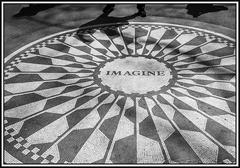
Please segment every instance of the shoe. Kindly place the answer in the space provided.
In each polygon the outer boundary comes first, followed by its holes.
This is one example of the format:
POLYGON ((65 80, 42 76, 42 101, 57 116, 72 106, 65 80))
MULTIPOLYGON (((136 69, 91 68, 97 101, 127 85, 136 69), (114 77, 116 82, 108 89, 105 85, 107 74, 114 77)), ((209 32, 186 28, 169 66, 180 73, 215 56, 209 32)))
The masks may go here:
POLYGON ((195 18, 203 14, 205 14, 211 12, 217 12, 223 10, 228 10, 228 8, 223 6, 206 5, 197 5, 199 6, 195 5, 195 6, 194 5, 190 6, 187 6, 189 7, 185 9, 189 9, 188 10, 187 14, 191 15, 195 18))
POLYGON ((208 12, 217 12, 223 10, 228 10, 228 8, 224 6, 214 6, 208 10, 210 11, 208 12))
POLYGON ((194 10, 188 10, 187 14, 191 15, 195 18, 196 18, 204 13, 202 13, 202 12, 197 10, 193 11, 194 10))
POLYGON ((139 10, 138 13, 138 15, 142 17, 146 17, 146 11, 144 10, 139 10))

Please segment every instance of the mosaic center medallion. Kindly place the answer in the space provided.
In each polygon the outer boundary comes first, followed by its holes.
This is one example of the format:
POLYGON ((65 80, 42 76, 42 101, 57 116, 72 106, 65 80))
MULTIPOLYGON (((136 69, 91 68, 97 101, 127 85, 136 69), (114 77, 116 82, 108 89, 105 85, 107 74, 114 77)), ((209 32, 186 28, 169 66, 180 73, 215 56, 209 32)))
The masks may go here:
POLYGON ((110 62, 105 63, 102 68, 99 69, 99 73, 98 77, 101 81, 102 85, 108 86, 111 90, 116 91, 121 91, 127 94, 144 94, 156 92, 162 89, 166 89, 166 88, 170 83, 170 79, 174 78, 172 77, 172 70, 166 66, 167 62, 161 62, 156 59, 138 56, 139 57, 133 57, 129 56, 129 57, 115 59, 110 62))

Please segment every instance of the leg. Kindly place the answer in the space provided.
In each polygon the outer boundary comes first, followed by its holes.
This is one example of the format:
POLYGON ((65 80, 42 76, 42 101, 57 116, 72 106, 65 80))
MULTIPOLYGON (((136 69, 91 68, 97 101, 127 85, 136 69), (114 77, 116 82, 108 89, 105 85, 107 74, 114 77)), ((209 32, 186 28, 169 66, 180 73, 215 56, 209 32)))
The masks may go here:
POLYGON ((103 11, 104 13, 108 13, 108 14, 114 10, 115 4, 108 4, 104 7, 103 11))
POLYGON ((137 4, 137 8, 139 11, 144 10, 145 10, 145 4, 137 4))
POLYGON ((142 17, 146 17, 145 6, 145 4, 137 4, 138 14, 142 17))

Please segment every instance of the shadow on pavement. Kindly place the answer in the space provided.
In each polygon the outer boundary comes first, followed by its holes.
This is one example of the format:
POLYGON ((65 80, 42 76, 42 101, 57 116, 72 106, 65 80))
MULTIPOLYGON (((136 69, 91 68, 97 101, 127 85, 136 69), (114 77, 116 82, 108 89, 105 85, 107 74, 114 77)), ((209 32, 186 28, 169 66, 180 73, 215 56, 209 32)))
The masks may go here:
POLYGON ((31 4, 27 7, 24 7, 16 14, 12 16, 15 18, 27 16, 33 16, 37 14, 38 12, 46 10, 54 7, 60 4, 31 4))
POLYGON ((117 17, 107 16, 109 15, 104 13, 102 14, 98 17, 95 19, 84 24, 79 27, 80 29, 86 27, 94 26, 98 25, 107 24, 113 23, 118 24, 116 23, 124 25, 128 24, 128 20, 132 19, 138 16, 138 15, 136 12, 135 14, 123 17, 117 17))
MULTIPOLYGON (((83 20, 87 18, 87 12, 91 6, 77 5, 79 6, 64 6, 58 5, 60 4, 52 5, 53 4, 45 5, 47 4, 41 5, 37 4, 32 6, 22 8, 18 13, 13 16, 13 18, 18 19, 25 19, 31 21, 38 22, 38 23, 50 26, 60 27, 65 29, 69 29, 76 28, 76 25, 71 25, 75 22, 79 22, 82 18, 81 17, 71 17, 74 13, 75 15, 73 16, 75 16, 79 15, 78 12, 79 11, 84 14, 83 15, 83 20), (50 12, 46 12, 42 15, 39 16, 38 13, 50 9, 50 12), (61 7, 54 9, 56 10, 50 8, 53 8, 57 6, 61 6, 61 7), (68 22, 72 24, 65 24, 68 22), (59 12, 61 13, 56 13, 59 12)), ((88 22, 80 26, 79 27, 79 28, 97 25, 112 23, 119 23, 124 24, 122 25, 128 24, 128 20, 132 19, 140 15, 137 13, 128 16, 122 17, 115 17, 109 16, 108 17, 109 13, 103 13, 95 19, 88 22)), ((93 17, 95 12, 97 14, 96 10, 97 11, 101 10, 101 6, 100 5, 100 10, 98 6, 94 6, 92 7, 96 7, 91 10, 95 10, 94 12, 90 14, 88 12, 88 17, 91 16, 91 18, 93 17)))
MULTIPOLYGON (((128 20, 133 19, 138 16, 138 13, 135 13, 135 14, 123 17, 115 17, 109 16, 108 17, 109 13, 104 13, 100 15, 100 16, 93 20, 80 26, 78 32, 77 30, 77 34, 80 40, 81 40, 84 42, 88 42, 90 41, 86 38, 85 38, 84 34, 94 33, 96 31, 93 29, 95 26, 99 26, 107 24, 116 24, 119 26, 123 25, 127 25, 129 24, 128 20)), ((105 28, 103 30, 107 35, 112 36, 117 35, 118 33, 117 29, 113 29, 105 28)))

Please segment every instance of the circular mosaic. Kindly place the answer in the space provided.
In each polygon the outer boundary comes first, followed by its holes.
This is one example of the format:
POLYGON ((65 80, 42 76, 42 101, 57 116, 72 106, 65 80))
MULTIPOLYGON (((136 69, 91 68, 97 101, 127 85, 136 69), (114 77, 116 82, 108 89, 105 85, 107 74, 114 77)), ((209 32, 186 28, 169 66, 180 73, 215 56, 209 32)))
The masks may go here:
POLYGON ((235 79, 236 75, 235 64, 235 40, 229 37, 209 31, 191 27, 164 23, 131 22, 127 24, 111 24, 72 30, 47 37, 42 41, 26 47, 19 52, 14 53, 14 57, 6 63, 4 71, 4 148, 6 152, 20 162, 25 163, 71 163, 75 164, 88 163, 138 163, 163 164, 183 163, 187 164, 204 163, 226 163, 231 164, 236 162, 236 143, 235 112, 236 102, 235 79))

